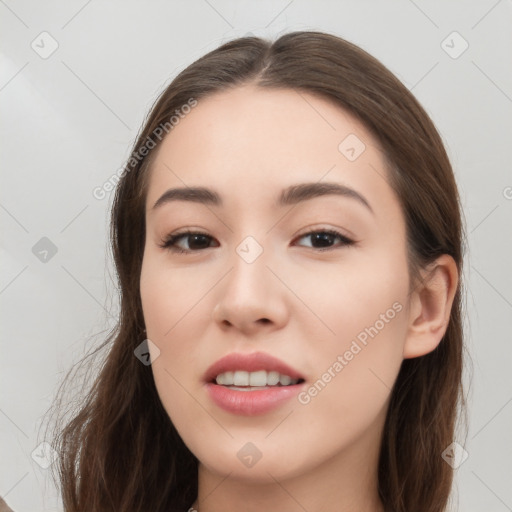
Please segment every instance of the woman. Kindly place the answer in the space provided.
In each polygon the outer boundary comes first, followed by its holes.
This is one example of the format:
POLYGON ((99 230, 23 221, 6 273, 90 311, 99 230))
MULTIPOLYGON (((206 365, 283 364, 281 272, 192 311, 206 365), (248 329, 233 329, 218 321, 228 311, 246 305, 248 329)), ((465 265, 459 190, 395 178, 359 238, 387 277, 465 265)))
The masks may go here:
POLYGON ((458 404, 462 403, 462 270, 464 241, 457 187, 442 141, 429 117, 407 89, 381 63, 356 46, 330 34, 295 31, 272 42, 253 37, 233 40, 194 62, 174 79, 151 109, 117 187, 112 213, 112 242, 122 306, 118 326, 103 346, 109 351, 95 384, 75 415, 57 435, 58 473, 65 511, 224 511, 233 510, 439 512, 446 510, 454 471, 441 454, 454 440, 458 404))

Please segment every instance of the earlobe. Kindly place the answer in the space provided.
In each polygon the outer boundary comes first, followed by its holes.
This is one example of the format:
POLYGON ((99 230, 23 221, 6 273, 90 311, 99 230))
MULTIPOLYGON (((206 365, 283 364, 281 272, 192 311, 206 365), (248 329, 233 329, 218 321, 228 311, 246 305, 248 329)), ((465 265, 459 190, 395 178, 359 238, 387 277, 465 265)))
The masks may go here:
POLYGON ((404 359, 419 357, 431 352, 437 347, 445 333, 448 325, 451 310, 458 283, 458 271, 456 263, 451 256, 443 254, 423 272, 423 281, 412 294, 410 304, 407 334, 403 354, 404 359))

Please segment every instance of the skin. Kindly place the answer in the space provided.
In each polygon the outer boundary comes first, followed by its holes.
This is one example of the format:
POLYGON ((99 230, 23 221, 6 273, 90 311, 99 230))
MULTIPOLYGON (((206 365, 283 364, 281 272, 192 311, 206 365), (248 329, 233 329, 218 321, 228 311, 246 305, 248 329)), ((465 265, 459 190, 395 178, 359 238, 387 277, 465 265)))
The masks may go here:
MULTIPOLYGON (((185 443, 199 460, 199 496, 193 506, 201 512, 278 510, 287 511, 383 511, 377 492, 378 451, 391 390, 404 358, 421 356, 436 348, 446 329, 458 278, 454 260, 445 254, 433 265, 426 283, 409 295, 405 222, 396 196, 390 185, 379 145, 361 123, 339 107, 313 95, 286 90, 264 90, 251 84, 204 98, 162 142, 151 170, 146 207, 146 242, 141 275, 141 296, 148 337, 161 352, 153 352, 152 371, 161 401, 185 443), (266 352, 286 362, 305 376, 304 390, 318 380, 366 327, 372 326, 396 303, 403 307, 306 405, 293 398, 277 409, 259 416, 244 417, 222 410, 211 401, 204 387, 203 374, 212 363, 231 352, 266 352), (332 182, 346 185, 365 197, 374 213, 354 199, 335 195, 316 197, 291 206, 275 207, 273 203, 284 187, 304 182, 332 182), (217 190, 224 202, 222 207, 175 200, 153 210, 154 203, 169 187, 204 186, 217 190), (159 247, 167 235, 189 228, 212 236, 210 246, 185 255, 159 247), (367 147, 355 161, 349 161, 337 146, 350 134, 355 134, 367 147), (247 236, 253 236, 264 250, 254 262, 248 264, 235 250, 247 236), (327 250, 306 232, 334 229, 356 242, 346 247, 334 236, 327 250), (250 468, 242 464, 236 453, 249 441, 261 452, 261 459, 250 468)), ((186 237, 176 243, 184 250, 194 246, 194 241, 186 237)))

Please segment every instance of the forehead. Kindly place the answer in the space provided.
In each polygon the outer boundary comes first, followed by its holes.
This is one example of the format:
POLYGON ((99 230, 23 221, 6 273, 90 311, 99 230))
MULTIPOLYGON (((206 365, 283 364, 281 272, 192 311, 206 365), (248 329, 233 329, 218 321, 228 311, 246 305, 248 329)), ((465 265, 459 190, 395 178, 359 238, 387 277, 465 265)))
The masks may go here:
POLYGON ((267 200, 274 204, 280 191, 291 184, 316 181, 338 182, 360 191, 366 196, 393 195, 387 181, 383 156, 378 143, 360 121, 331 101, 309 93, 286 89, 265 89, 251 85, 216 93, 201 100, 164 139, 160 146, 151 170, 147 199, 149 209, 165 190, 171 187, 206 186, 221 192, 222 196, 235 203, 242 203, 247 207, 253 201, 267 200))

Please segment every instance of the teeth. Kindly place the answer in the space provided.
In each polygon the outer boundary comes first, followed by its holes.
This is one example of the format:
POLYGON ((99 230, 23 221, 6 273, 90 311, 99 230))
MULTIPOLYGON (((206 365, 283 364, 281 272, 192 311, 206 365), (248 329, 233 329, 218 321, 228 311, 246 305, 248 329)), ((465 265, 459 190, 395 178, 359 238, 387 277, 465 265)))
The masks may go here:
POLYGON ((292 379, 289 375, 280 374, 276 371, 272 371, 268 372, 264 370, 254 372, 240 371, 230 371, 219 374, 216 378, 216 383, 225 386, 256 387, 275 386, 279 383, 283 386, 292 385, 296 384, 299 379, 292 379))
POLYGON ((234 372, 226 372, 224 373, 219 375, 216 380, 217 384, 222 385, 233 384, 233 382, 234 372))
POLYGON ((290 377, 286 375, 280 375, 279 377, 279 381, 281 385, 290 385, 291 381, 292 381, 291 377, 290 377))
POLYGON ((240 371, 235 371, 234 374, 233 380, 233 384, 236 386, 248 386, 249 384, 249 374, 248 372, 240 371))
POLYGON ((265 386, 267 383, 267 372, 263 370, 260 371, 248 373, 248 377, 249 385, 252 386, 265 386))
POLYGON ((275 371, 272 371, 267 373, 267 385, 277 385, 280 379, 280 375, 279 372, 275 371))

